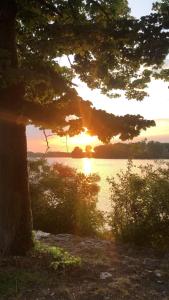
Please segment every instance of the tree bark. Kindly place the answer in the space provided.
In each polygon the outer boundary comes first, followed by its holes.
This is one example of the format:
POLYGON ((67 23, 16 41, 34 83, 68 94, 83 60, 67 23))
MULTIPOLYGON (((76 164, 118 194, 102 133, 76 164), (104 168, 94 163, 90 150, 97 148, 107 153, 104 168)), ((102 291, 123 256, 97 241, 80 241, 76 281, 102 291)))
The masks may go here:
MULTIPOLYGON (((32 223, 30 203, 28 188, 27 155, 25 127, 23 124, 19 124, 8 117, 2 119, 0 113, 0 253, 4 255, 6 254, 23 255, 33 246, 32 237, 32 223)), ((15 1, 11 0, 1 0, 0 3, 0 75, 6 74, 6 69, 17 70, 18 66, 16 48, 15 25, 15 19, 17 10, 15 1)), ((11 109, 15 106, 21 106, 24 99, 24 91, 20 83, 8 83, 8 86, 2 87, 0 82, 0 104, 4 101, 6 101, 11 109)))

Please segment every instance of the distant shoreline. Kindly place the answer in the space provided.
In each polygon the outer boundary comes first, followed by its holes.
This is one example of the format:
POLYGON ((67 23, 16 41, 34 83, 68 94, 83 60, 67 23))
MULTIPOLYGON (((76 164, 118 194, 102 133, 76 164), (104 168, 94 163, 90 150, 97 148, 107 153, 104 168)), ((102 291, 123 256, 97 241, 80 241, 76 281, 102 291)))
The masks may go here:
POLYGON ((48 151, 47 153, 35 152, 28 151, 28 157, 32 157, 35 158, 39 157, 50 158, 60 157, 73 158, 85 158, 108 159, 149 159, 153 160, 160 159, 169 159, 169 143, 163 143, 152 141, 147 142, 145 139, 145 141, 134 143, 119 143, 111 144, 99 145, 93 148, 89 145, 86 146, 86 151, 84 151, 78 146, 75 147, 72 152, 56 151, 48 151))
POLYGON ((142 160, 169 160, 169 157, 126 157, 96 157, 94 156, 90 157, 86 156, 78 157, 72 157, 70 152, 70 155, 63 155, 65 156, 57 155, 47 155, 43 153, 33 153, 33 155, 30 155, 28 152, 28 158, 45 158, 43 159, 52 158, 67 158, 80 159, 84 158, 99 159, 106 159, 104 160, 110 159, 114 159, 119 160, 123 159, 142 160))

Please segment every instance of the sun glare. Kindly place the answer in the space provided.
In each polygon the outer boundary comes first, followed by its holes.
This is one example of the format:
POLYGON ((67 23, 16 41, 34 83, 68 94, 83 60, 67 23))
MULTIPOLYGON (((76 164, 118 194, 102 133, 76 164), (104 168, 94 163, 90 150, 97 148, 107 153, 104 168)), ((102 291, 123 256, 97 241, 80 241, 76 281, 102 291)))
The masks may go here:
POLYGON ((83 148, 85 148, 86 145, 89 145, 94 146, 95 142, 96 144, 97 138, 95 136, 91 136, 85 132, 82 132, 82 133, 76 136, 71 138, 72 139, 69 139, 71 143, 71 144, 82 147, 83 148))
POLYGON ((88 175, 92 173, 92 160, 89 158, 84 158, 82 159, 83 163, 83 173, 86 175, 88 175))

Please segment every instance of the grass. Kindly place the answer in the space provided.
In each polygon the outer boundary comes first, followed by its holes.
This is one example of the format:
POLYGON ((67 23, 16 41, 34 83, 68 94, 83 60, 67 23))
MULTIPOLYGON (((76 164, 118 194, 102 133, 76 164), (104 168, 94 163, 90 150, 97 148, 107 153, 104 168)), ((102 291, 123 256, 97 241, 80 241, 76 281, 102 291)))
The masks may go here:
POLYGON ((8 269, 8 272, 0 272, 0 297, 7 297, 11 296, 15 297, 19 296, 21 290, 29 288, 31 288, 32 284, 36 283, 40 283, 43 279, 40 273, 39 272, 35 272, 24 270, 15 271, 15 274, 11 269, 11 272, 10 273, 8 269))
POLYGON ((49 275, 52 271, 62 271, 63 274, 65 274, 66 270, 69 270, 75 267, 80 266, 81 262, 80 258, 69 254, 69 253, 58 247, 44 245, 44 244, 36 241, 34 250, 30 253, 28 257, 23 257, 8 258, 2 259, 2 272, 0 269, 0 299, 12 299, 21 299, 20 294, 25 290, 34 292, 34 288, 36 285, 36 289, 44 287, 48 284, 50 285, 50 281, 51 279, 49 275))
POLYGON ((68 239, 64 240, 58 236, 46 238, 44 242, 42 238, 43 243, 36 243, 36 247, 28 256, 22 257, 16 257, 0 258, 0 300, 21 300, 26 299, 33 300, 42 299, 47 300, 51 299, 74 300, 95 300, 116 299, 137 300, 147 299, 151 300, 158 299, 169 299, 169 288, 168 284, 169 276, 168 272, 169 266, 169 256, 160 257, 156 257, 153 251, 128 247, 127 245, 118 244, 113 241, 109 241, 87 238, 83 238, 72 236, 68 239), (112 276, 103 281, 100 277, 102 272, 109 272, 112 276), (77 255, 81 257, 82 261, 78 258, 77 255))

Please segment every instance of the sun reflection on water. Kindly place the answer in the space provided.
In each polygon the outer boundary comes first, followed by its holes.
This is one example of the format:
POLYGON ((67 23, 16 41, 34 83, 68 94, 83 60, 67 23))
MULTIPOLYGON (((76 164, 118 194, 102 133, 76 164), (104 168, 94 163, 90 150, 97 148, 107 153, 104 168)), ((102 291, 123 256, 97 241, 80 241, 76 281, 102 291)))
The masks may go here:
POLYGON ((92 173, 92 160, 89 158, 83 158, 83 173, 86 175, 88 175, 92 173))

